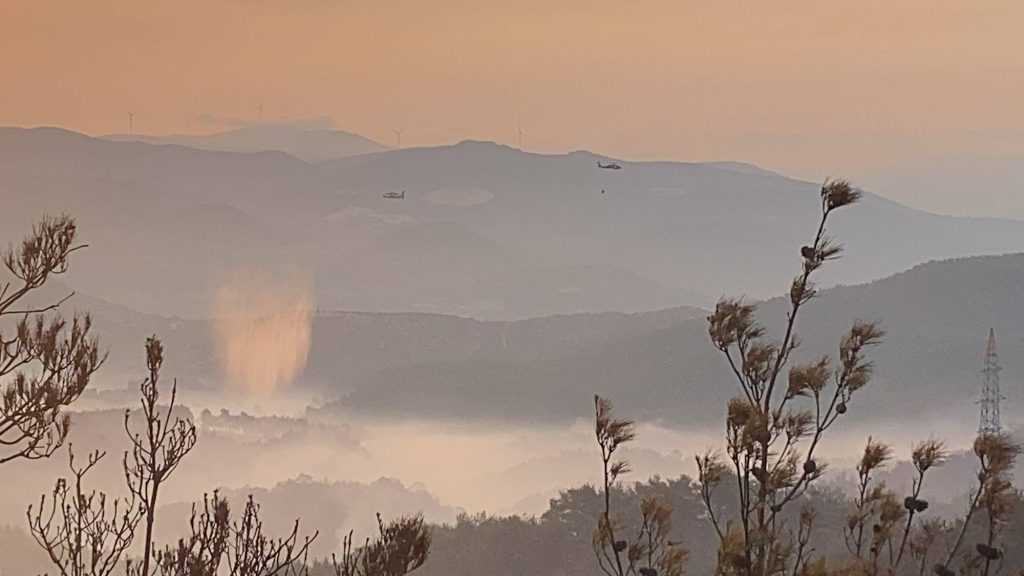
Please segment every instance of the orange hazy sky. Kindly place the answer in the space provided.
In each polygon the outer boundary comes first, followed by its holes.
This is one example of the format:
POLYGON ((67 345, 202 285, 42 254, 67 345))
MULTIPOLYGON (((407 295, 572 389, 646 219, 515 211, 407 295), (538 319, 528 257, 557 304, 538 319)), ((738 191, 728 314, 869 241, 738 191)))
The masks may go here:
POLYGON ((1014 148, 1024 139, 1024 1, 812 0, 741 2, 622 0, 433 1, 423 0, 0 0, 0 125, 57 125, 93 134, 128 131, 126 109, 136 110, 135 131, 153 133, 215 131, 255 119, 261 101, 265 120, 330 117, 336 126, 391 144, 393 128, 405 127, 402 145, 423 145, 477 138, 513 143, 521 123, 525 148, 548 152, 586 148, 626 158, 733 159, 750 161, 805 177, 870 168, 894 158, 920 157, 966 147, 1014 148))

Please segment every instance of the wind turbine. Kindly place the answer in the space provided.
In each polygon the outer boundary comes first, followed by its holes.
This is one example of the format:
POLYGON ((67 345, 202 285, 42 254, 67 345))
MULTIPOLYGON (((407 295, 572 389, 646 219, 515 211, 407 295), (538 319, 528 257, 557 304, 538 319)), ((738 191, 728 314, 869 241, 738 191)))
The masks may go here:
POLYGON ((140 111, 137 109, 133 111, 125 109, 124 112, 128 115, 129 123, 129 134, 132 135, 134 134, 134 116, 140 111))
POLYGON ((397 149, 401 149, 401 135, 402 133, 405 129, 405 127, 396 130, 394 128, 392 131, 396 136, 396 147, 397 149))
POLYGON ((258 112, 258 119, 262 121, 263 113, 263 101, 261 100, 256 108, 258 112))
POLYGON ((521 152, 522 150, 522 142, 523 132, 521 128, 521 124, 517 126, 518 140, 518 148, 521 152))

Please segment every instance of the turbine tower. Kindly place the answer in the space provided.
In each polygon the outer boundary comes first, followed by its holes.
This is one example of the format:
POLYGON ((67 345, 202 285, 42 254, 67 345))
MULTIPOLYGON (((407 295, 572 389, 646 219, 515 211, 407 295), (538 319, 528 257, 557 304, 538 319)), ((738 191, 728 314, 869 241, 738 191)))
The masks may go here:
POLYGON ((138 109, 134 110, 129 110, 125 109, 124 111, 127 115, 129 120, 129 134, 134 136, 134 117, 139 111, 138 109))
POLYGON ((1000 388, 999 373, 1001 369, 999 365, 994 329, 990 328, 985 357, 985 366, 982 371, 983 377, 982 395, 979 401, 981 408, 979 434, 997 434, 1001 432, 1000 413, 1000 402, 1002 398, 1000 388))

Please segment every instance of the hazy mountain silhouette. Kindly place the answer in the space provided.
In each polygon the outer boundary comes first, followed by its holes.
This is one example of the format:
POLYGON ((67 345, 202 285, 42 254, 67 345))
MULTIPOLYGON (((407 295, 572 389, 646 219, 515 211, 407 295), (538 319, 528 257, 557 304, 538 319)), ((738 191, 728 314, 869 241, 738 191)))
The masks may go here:
POLYGON ((154 144, 175 144, 204 150, 242 152, 281 151, 308 162, 318 162, 350 156, 382 151, 389 148, 360 135, 336 129, 314 128, 285 124, 268 124, 254 125, 218 133, 197 135, 189 134, 176 134, 161 136, 151 136, 136 134, 112 134, 103 137, 107 140, 144 142, 154 144))
POLYGON ((865 184, 873 185, 880 193, 893 194, 914 204, 942 213, 1002 214, 1015 219, 1024 218, 1024 204, 1020 200, 1024 191, 1024 157, 993 153, 987 154, 979 152, 974 155, 950 155, 903 162, 873 171, 864 176, 865 184))
MULTIPOLYGON (((396 209, 411 217, 453 219, 500 242, 567 260, 610 263, 665 284, 684 287, 710 298, 737 285, 753 296, 767 296, 789 281, 792 272, 779 264, 812 236, 816 222, 818 187, 738 163, 622 162, 623 171, 599 170, 596 163, 610 159, 584 151, 561 155, 530 154, 492 143, 464 142, 455 146, 404 150, 338 160, 324 166, 364 199, 388 189, 408 189, 410 197, 396 209), (457 206, 430 201, 435 191, 468 190, 487 192, 477 204, 457 206)), ((823 282, 855 283, 881 277, 931 259, 987 253, 1002 253, 1024 249, 1019 222, 945 217, 927 214, 869 194, 856 209, 837 215, 833 232, 849 248, 847 261, 823 274, 823 282)))
MULTIPOLYGON (((514 352, 523 340, 506 334, 503 340, 475 338, 483 347, 466 360, 464 348, 446 358, 382 368, 355 379, 352 393, 336 404, 341 409, 445 418, 476 418, 554 420, 588 416, 587 397, 596 392, 615 398, 621 410, 641 419, 660 419, 672 426, 701 425, 718 421, 726 401, 735 393, 724 361, 709 342, 704 318, 683 316, 640 331, 568 349, 552 344, 533 357, 514 352)), ((854 318, 881 319, 889 331, 884 344, 871 354, 877 368, 872 393, 854 399, 861 418, 871 421, 905 421, 907 417, 942 415, 973 422, 985 341, 990 325, 1001 336, 1005 355, 1003 378, 1008 383, 1020 382, 1024 376, 1019 360, 1024 307, 1018 294, 1024 274, 1024 254, 998 257, 981 257, 930 263, 875 283, 827 290, 805 310, 798 334, 804 343, 796 358, 809 359, 827 353, 836 356, 840 337, 854 318)), ((1024 394, 1014 392, 1019 386, 1007 384, 1006 414, 1024 414, 1024 394)), ((784 319, 786 301, 775 298, 761 305, 764 319, 784 319)), ((323 355, 313 354, 307 376, 319 375, 323 355)), ((457 341, 447 332, 436 332, 435 342, 457 341)), ((573 334, 566 326, 551 327, 554 334, 573 334)), ((652 319, 677 312, 667 311, 645 316, 652 319)))
MULTIPOLYGON (((720 408, 734 393, 724 361, 709 343, 703 311, 693 308, 674 308, 641 314, 605 313, 555 316, 514 322, 484 321, 437 314, 321 312, 315 317, 309 363, 296 385, 334 402, 326 411, 452 419, 492 419, 522 421, 565 421, 589 415, 588 400, 594 392, 610 395, 632 416, 644 420, 662 420, 672 426, 704 425, 718 421, 720 408)), ((1024 394, 1015 393, 1024 374, 1019 358, 1024 309, 1018 293, 1024 274, 1024 254, 936 261, 873 283, 826 290, 805 309, 798 332, 803 344, 796 357, 806 359, 827 353, 835 356, 841 334, 855 318, 882 320, 888 332, 883 346, 872 352, 877 374, 872 393, 855 399, 867 421, 888 421, 958 411, 964 419, 973 421, 981 360, 989 327, 994 327, 1003 350, 1007 414, 1024 413, 1024 394)), ((209 323, 201 320, 168 320, 140 314, 79 295, 69 305, 91 310, 112 354, 100 378, 106 387, 123 385, 124 379, 142 373, 140 344, 148 334, 158 332, 175 352, 170 361, 183 387, 208 389, 220 382, 209 323)), ((761 304, 760 313, 767 321, 784 318, 786 301, 778 297, 761 304)))
MULTIPOLYGON (((94 247, 80 256, 67 282, 82 290, 151 314, 208 317, 218 274, 235 269, 302 269, 312 278, 322 308, 434 312, 500 319, 603 310, 640 311, 684 304, 710 306, 718 294, 741 289, 753 297, 767 297, 787 285, 794 268, 786 265, 814 231, 818 185, 796 181, 742 163, 621 162, 623 171, 599 170, 596 162, 610 159, 586 152, 557 155, 530 154, 492 143, 466 142, 452 146, 388 151, 311 164, 279 152, 242 153, 205 151, 181 146, 107 141, 56 129, 0 129, 0 186, 6 201, 0 224, 16 236, 43 212, 66 211, 78 217, 83 238, 94 247), (383 192, 406 190, 405 200, 385 200, 383 192)), ((930 259, 1024 250, 1024 222, 946 217, 914 210, 869 194, 860 206, 837 216, 834 232, 849 249, 847 260, 823 274, 823 283, 856 283, 888 275, 930 259)))

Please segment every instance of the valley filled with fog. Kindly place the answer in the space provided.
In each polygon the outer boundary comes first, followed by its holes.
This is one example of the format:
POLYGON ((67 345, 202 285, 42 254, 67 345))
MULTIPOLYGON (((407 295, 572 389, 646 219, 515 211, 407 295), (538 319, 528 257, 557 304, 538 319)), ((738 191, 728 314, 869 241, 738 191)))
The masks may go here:
MULTIPOLYGON (((0 186, 5 204, 0 224, 12 243, 44 214, 73 214, 86 249, 76 253, 70 270, 31 298, 40 306, 73 292, 61 310, 90 312, 108 358, 73 411, 69 441, 77 450, 109 452, 92 481, 115 494, 123 481, 119 455, 130 447, 123 428, 124 410, 138 410, 138 386, 146 375, 144 340, 155 333, 165 345, 164 379, 176 381, 179 415, 197 425, 199 442, 163 493, 161 540, 178 538, 196 496, 217 489, 235 504, 258 495, 269 524, 284 530, 296 516, 321 535, 311 552, 324 558, 346 533, 372 534, 377 512, 388 518, 421 511, 429 522, 452 525, 463 514, 542 515, 565 489, 601 482, 592 421, 594 394, 615 398, 616 408, 636 421, 639 440, 624 450, 637 479, 695 476, 694 455, 719 444, 726 403, 735 394, 728 366, 708 339, 707 316, 722 295, 746 295, 767 321, 786 318, 789 280, 801 263, 797 248, 810 234, 819 186, 742 163, 622 162, 622 170, 601 170, 605 156, 582 151, 561 155, 533 154, 489 142, 395 150, 345 132, 282 126, 203 137, 92 137, 57 129, 0 129, 0 186)), ((889 333, 874 357, 873 394, 855 402, 860 417, 833 433, 818 452, 832 466, 825 481, 838 490, 852 490, 856 457, 867 435, 892 443, 905 461, 912 441, 941 436, 955 453, 969 449, 977 426, 978 377, 988 330, 993 327, 1004 350, 1003 381, 1024 380, 1022 356, 1024 221, 937 216, 867 192, 860 207, 836 219, 834 232, 848 252, 839 265, 824 271, 821 294, 805 311, 797 360, 838 353, 839 335, 853 319, 880 320, 889 333)), ((9 465, 0 504, 0 523, 19 528, 29 504, 67 467, 64 456, 9 465)), ((955 456, 949 479, 933 488, 936 509, 952 515, 974 473, 964 456, 955 456)), ((1024 396, 1013 386, 1004 401, 1003 420, 1014 428, 1024 415, 1024 396)), ((911 476, 905 466, 892 472, 891 485, 909 487, 911 476)))
POLYGON ((0 0, 0 576, 1024 576, 1024 106, 1024 3, 1019 1, 789 2, 353 0, 0 0))
MULTIPOLYGON (((164 505, 180 526, 195 495, 217 488, 234 497, 259 492, 271 520, 301 516, 304 525, 325 535, 315 553, 326 554, 347 530, 372 531, 377 510, 390 517, 421 510, 430 522, 453 523, 461 512, 538 516, 564 488, 599 482, 600 468, 593 441, 592 395, 608 396, 637 422, 639 440, 626 452, 639 478, 694 475, 693 455, 716 445, 726 402, 733 395, 728 372, 708 338, 706 317, 718 296, 739 293, 761 301, 764 318, 784 318, 782 294, 797 266, 817 186, 748 165, 732 163, 625 163, 621 173, 597 169, 604 157, 584 152, 558 156, 529 154, 487 142, 401 151, 335 147, 337 158, 300 158, 277 151, 326 134, 281 126, 246 144, 244 132, 215 138, 96 138, 57 129, 1 129, 0 181, 6 206, 0 218, 12 241, 43 213, 73 213, 87 248, 76 256, 72 270, 36 297, 42 300, 75 291, 62 308, 91 313, 108 358, 73 414, 72 444, 83 450, 101 448, 116 456, 126 449, 122 411, 137 408, 137 385, 145 375, 142 340, 157 333, 167 345, 165 376, 176 379, 181 413, 198 424, 201 441, 164 494, 164 505), (381 198, 395 189, 408 192, 403 200, 381 198)), ((833 352, 851 319, 883 320, 890 333, 875 359, 874 395, 863 400, 861 418, 840 430, 820 450, 836 467, 826 479, 842 487, 865 435, 882 438, 905 452, 914 439, 943 437, 955 451, 969 449, 975 427, 976 379, 989 326, 1007 343, 1004 378, 1020 382, 1024 229, 1022 221, 939 216, 868 194, 859 208, 835 223, 848 255, 824 278, 825 288, 801 329, 800 359, 833 352)), ((43 463, 17 463, 0 499, 0 522, 17 526, 26 506, 66 465, 54 457, 43 463)), ((97 474, 98 484, 116 490, 121 473, 113 456, 97 474)), ((1019 422, 1024 396, 1008 394, 1005 421, 1019 422)), ((962 495, 951 481, 943 496, 949 504, 962 495)))

